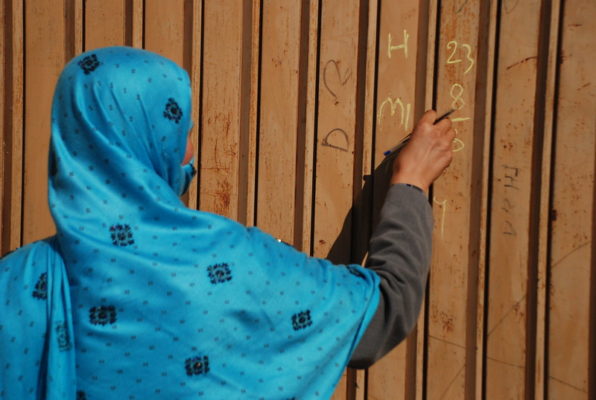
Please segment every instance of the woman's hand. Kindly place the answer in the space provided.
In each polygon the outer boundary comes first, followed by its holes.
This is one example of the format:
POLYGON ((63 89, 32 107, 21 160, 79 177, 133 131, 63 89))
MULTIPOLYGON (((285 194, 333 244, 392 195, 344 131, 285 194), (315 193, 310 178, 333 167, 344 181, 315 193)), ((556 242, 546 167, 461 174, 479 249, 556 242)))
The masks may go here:
POLYGON ((409 143, 398 153, 393 165, 393 173, 390 184, 403 183, 414 185, 427 192, 430 185, 438 178, 451 162, 452 158, 452 143, 455 137, 455 131, 451 128, 452 122, 447 118, 434 125, 437 115, 435 111, 431 110, 425 113, 416 125, 409 143))

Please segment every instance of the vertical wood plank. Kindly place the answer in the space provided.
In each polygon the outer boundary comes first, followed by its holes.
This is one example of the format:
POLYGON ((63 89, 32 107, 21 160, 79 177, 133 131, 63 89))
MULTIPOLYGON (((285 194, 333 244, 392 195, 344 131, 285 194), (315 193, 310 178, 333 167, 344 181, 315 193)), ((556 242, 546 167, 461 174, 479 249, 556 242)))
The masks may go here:
MULTIPOLYGON (((437 20, 438 4, 435 0, 428 2, 421 2, 418 14, 418 49, 416 57, 416 64, 415 101, 413 107, 413 125, 422 116, 424 112, 432 107, 434 84, 434 72, 437 31, 437 20)), ((427 303, 428 293, 425 293, 417 323, 408 339, 407 348, 406 375, 406 398, 411 400, 420 399, 425 395, 424 385, 426 369, 425 365, 427 353, 425 348, 427 328, 427 303)))
MULTIPOLYGON (((348 264, 351 260, 351 235, 340 235, 341 231, 351 232, 351 211, 352 203, 354 174, 355 154, 357 99, 358 57, 360 9, 358 0, 345 1, 341 0, 331 0, 323 3, 321 12, 318 114, 317 126, 316 169, 314 223, 314 255, 318 257, 329 257, 336 264, 348 264)), ((349 390, 354 388, 353 384, 348 387, 348 376, 344 371, 344 376, 338 385, 333 397, 335 399, 346 399, 349 390)))
POLYGON ((529 244, 534 241, 531 215, 532 183, 536 177, 533 165, 534 152, 543 150, 534 148, 535 110, 541 6, 541 1, 523 2, 505 2, 501 4, 496 95, 494 140, 492 173, 492 198, 489 258, 489 295, 486 348, 486 397, 491 398, 511 398, 518 399, 530 394, 534 387, 526 385, 528 376, 534 372, 530 370, 532 348, 526 345, 534 338, 527 333, 531 328, 527 306, 533 302, 528 297, 530 285, 534 285, 535 276, 530 275, 530 260, 535 250, 529 244))
POLYGON ((441 113, 452 108, 458 110, 450 117, 457 134, 453 147, 455 156, 449 168, 433 186, 433 197, 435 224, 434 237, 433 266, 430 277, 428 344, 428 368, 427 391, 429 399, 450 398, 454 399, 473 398, 475 382, 477 297, 479 268, 480 228, 483 184, 482 177, 484 142, 484 127, 480 120, 481 129, 475 129, 477 117, 483 118, 485 107, 477 109, 479 92, 477 83, 486 79, 483 73, 478 71, 480 12, 481 1, 469 1, 464 3, 441 3, 436 85, 437 110, 441 113))
POLYGON ((368 4, 367 39, 365 51, 365 67, 363 80, 364 94, 362 109, 363 114, 362 119, 363 123, 361 141, 356 143, 361 158, 359 168, 361 173, 355 175, 354 180, 359 184, 354 184, 355 213, 352 219, 354 233, 352 246, 352 262, 364 264, 372 228, 371 217, 372 204, 373 148, 374 134, 376 126, 375 112, 377 89, 377 74, 379 10, 379 0, 370 0, 368 4))
MULTIPOLYGON (((375 177, 373 199, 373 223, 377 220, 379 211, 384 199, 390 175, 389 163, 383 164, 384 159, 383 152, 392 147, 412 130, 414 117, 414 107, 416 103, 416 86, 418 51, 418 27, 420 6, 418 1, 403 1, 401 2, 381 2, 379 8, 380 15, 378 28, 377 91, 375 117, 376 126, 373 152, 375 171, 375 177)), ((415 333, 395 349, 369 369, 369 397, 401 399, 406 398, 407 386, 406 382, 407 368, 415 368, 415 365, 409 365, 407 350, 415 351, 416 335, 415 333)))
POLYGON ((73 21, 68 24, 69 32, 67 39, 67 53, 70 52, 74 57, 84 51, 84 19, 83 15, 84 11, 84 0, 66 0, 68 5, 66 17, 67 21, 73 21))
MULTIPOLYGON (((198 69, 195 65, 196 61, 196 53, 200 52, 199 46, 193 46, 193 40, 197 35, 196 31, 199 24, 197 10, 200 14, 199 4, 190 0, 179 0, 164 2, 157 0, 146 0, 144 6, 144 43, 145 49, 155 52, 174 61, 188 72, 191 82, 193 93, 193 105, 195 105, 195 99, 198 99, 197 87, 198 69)), ((196 208, 197 194, 197 180, 193 180, 188 192, 181 198, 189 207, 196 208)), ((193 125, 189 134, 189 139, 193 144, 197 142, 199 125, 196 119, 198 107, 193 107, 193 125)))
MULTIPOLYGON (((371 233, 372 185, 373 167, 372 163, 373 155, 373 140, 375 128, 375 119, 376 79, 377 73, 376 62, 378 55, 377 48, 378 38, 379 0, 371 0, 362 4, 368 9, 361 8, 361 12, 367 13, 360 18, 366 18, 366 32, 361 31, 359 35, 366 35, 366 42, 361 43, 362 48, 360 56, 365 58, 358 60, 363 64, 362 76, 359 77, 363 92, 357 94, 363 96, 361 108, 362 116, 361 136, 355 144, 355 153, 360 156, 359 164, 355 165, 354 182, 354 202, 352 220, 352 241, 351 262, 364 265, 371 233)), ((368 380, 369 370, 358 373, 356 383, 358 387, 356 394, 356 400, 365 400, 369 398, 368 394, 372 386, 368 380)))
POLYGON ((259 71, 261 16, 261 1, 244 2, 243 16, 241 85, 242 89, 240 128, 240 152, 239 180, 238 221, 251 226, 255 224, 256 169, 258 121, 259 77, 259 71))
POLYGON ((5 154, 7 154, 6 158, 8 158, 9 150, 4 148, 9 146, 4 143, 12 137, 3 132, 11 132, 7 127, 7 122, 6 118, 9 106, 12 100, 9 89, 10 85, 6 85, 7 79, 11 70, 12 62, 11 52, 12 48, 11 41, 12 35, 10 31, 12 27, 10 17, 10 5, 4 2, 0 4, 0 21, 2 21, 0 32, 0 78, 0 117, 0 127, 2 127, 2 139, 0 142, 0 198, 3 202, 0 202, 0 232, 1 236, 0 247, 0 255, 4 254, 5 231, 9 225, 4 223, 4 211, 5 187, 8 183, 10 179, 9 165, 5 160, 5 154), (8 136, 7 140, 4 136, 8 136))
POLYGON ((546 10, 550 15, 544 16, 548 19, 548 41, 545 45, 545 76, 543 129, 544 135, 542 149, 543 157, 541 169, 541 178, 538 241, 538 251, 536 285, 536 326, 535 349, 535 369, 533 383, 535 400, 543 399, 548 396, 545 391, 547 367, 546 363, 548 355, 546 339, 548 330, 547 321, 549 312, 547 303, 548 295, 547 279, 548 275, 550 229, 551 227, 550 218, 552 182, 553 150, 554 121, 557 90, 557 78, 559 51, 560 11, 561 1, 556 0, 550 3, 550 9, 546 10))
POLYGON ((595 165, 594 158, 596 124, 594 113, 596 106, 596 72, 591 61, 596 53, 595 34, 596 5, 593 1, 573 0, 564 3, 561 31, 562 35, 556 125, 555 160, 554 167, 550 269, 550 314, 548 328, 548 398, 588 399, 589 377, 589 342, 594 339, 595 332, 589 331, 590 305, 590 280, 594 273, 594 253, 591 247, 594 242, 594 178, 595 165))
POLYGON ((25 2, 25 85, 24 178, 23 201, 23 242, 28 243, 52 234, 55 230, 47 204, 47 157, 50 133, 50 116, 52 96, 57 79, 64 65, 74 54, 66 54, 66 27, 71 21, 66 21, 64 17, 67 13, 65 2, 43 0, 34 2, 25 2))
POLYGON ((159 0, 145 0, 144 13, 145 13, 144 30, 144 45, 145 49, 155 52, 174 61, 185 68, 190 67, 190 59, 186 53, 192 48, 188 43, 192 39, 191 32, 188 28, 192 18, 192 11, 185 8, 186 0, 169 0, 167 3, 159 0), (191 12, 187 14, 187 10, 191 12))
POLYGON ((127 21, 126 12, 126 0, 85 0, 85 5, 84 9, 85 17, 85 49, 89 50, 100 47, 111 46, 120 46, 126 44, 126 25, 127 21))
MULTIPOLYGON (((353 171, 353 204, 351 212, 351 225, 350 262, 364 265, 366 254, 371 233, 371 218, 372 182, 372 147, 374 127, 374 100, 376 96, 376 76, 378 9, 378 1, 360 1, 358 57, 358 68, 356 92, 356 117, 355 136, 356 140, 354 146, 355 159, 353 171)), ((351 370, 353 380, 348 391, 348 400, 366 400, 368 392, 368 370, 351 370)))
POLYGON ((238 172, 239 164, 238 153, 240 138, 240 106, 242 49, 241 44, 243 9, 239 3, 232 1, 205 0, 203 10, 204 18, 202 64, 201 136, 199 188, 199 208, 205 211, 214 212, 236 220, 238 214, 238 172))
MULTIPOLYGON (((434 82, 436 58, 436 54, 437 38, 439 34, 437 23, 439 11, 439 4, 438 0, 432 0, 427 3, 425 15, 420 15, 421 19, 425 17, 426 31, 426 49, 424 57, 426 61, 424 68, 424 83, 423 88, 418 84, 415 120, 419 118, 421 113, 434 108, 435 100, 435 86, 434 82), (421 88, 425 91, 423 97, 420 92, 421 88)), ((427 364, 428 360, 427 344, 428 340, 427 330, 428 324, 428 314, 429 282, 427 282, 427 286, 421 312, 416 327, 416 351, 415 382, 409 382, 409 385, 414 387, 415 392, 413 398, 416 400, 423 400, 426 396, 426 382, 428 374, 427 364)), ((420 57, 418 65, 422 67, 420 57)), ((418 80, 422 71, 418 71, 418 80)), ((421 41, 424 39, 421 32, 421 41)))
POLYGON ((346 218, 352 204, 355 130, 356 122, 356 88, 358 72, 357 58, 359 9, 357 0, 349 3, 332 0, 324 3, 322 7, 320 60, 319 70, 320 76, 317 129, 318 133, 317 146, 314 223, 314 254, 319 257, 325 257, 335 243, 340 250, 332 255, 334 263, 350 263, 350 236, 345 237, 342 244, 333 241, 339 236, 343 223, 347 224, 346 230, 351 230, 351 221, 346 218))
POLYGON ((1 245, 1 255, 21 245, 22 180, 23 124, 24 113, 23 102, 24 68, 23 45, 23 0, 6 0, 2 5, 3 36, 2 45, 2 83, 1 112, 2 116, 1 125, 3 133, 2 138, 2 151, 0 168, 2 168, 1 183, 2 202, 1 227, 2 240, 1 245))
POLYGON ((490 200, 489 196, 491 148, 492 144, 490 136, 492 131, 493 117, 492 112, 494 104, 495 59, 496 55, 498 2, 481 2, 480 7, 478 43, 478 77, 476 87, 478 104, 475 108, 474 132, 484 132, 483 149, 479 143, 474 161, 476 168, 482 165, 482 173, 475 176, 481 180, 478 222, 478 270, 476 286, 477 294, 476 299, 475 352, 468 352, 468 358, 474 357, 474 367, 468 366, 468 383, 466 390, 466 397, 479 399, 484 397, 485 343, 487 318, 486 313, 486 307, 489 301, 487 287, 487 262, 490 200))
MULTIPOLYGON (((199 166, 197 161, 198 155, 198 143, 200 143, 200 93, 201 89, 202 37, 202 1, 187 0, 185 4, 185 17, 189 19, 187 29, 185 47, 185 54, 190 54, 190 65, 185 66, 190 76, 192 89, 192 119, 195 123, 191 129, 190 138, 194 148, 195 160, 195 166, 198 170, 199 166)), ((188 192, 188 208, 197 209, 198 203, 199 183, 196 177, 191 183, 188 192)))
POLYGON ((303 181, 302 194, 298 192, 297 197, 301 196, 302 208, 302 219, 301 240, 297 240, 294 245, 309 255, 313 255, 312 236, 313 208, 313 199, 315 155, 315 144, 316 120, 317 112, 316 108, 318 97, 317 92, 318 76, 319 44, 319 30, 320 0, 309 2, 308 17, 308 36, 301 39, 308 40, 308 53, 305 65, 306 69, 306 89, 305 104, 303 152, 303 181))
POLYGON ((300 54, 301 13, 306 2, 280 2, 268 0, 263 2, 261 69, 260 112, 257 199, 257 225, 263 229, 284 241, 291 243, 295 241, 295 229, 302 229, 295 226, 296 218, 296 188, 297 172, 297 145, 298 141, 299 73, 306 73, 299 70, 300 54))
POLYGON ((144 0, 128 0, 127 19, 130 23, 127 34, 128 36, 128 45, 138 48, 143 48, 143 39, 144 21, 143 17, 144 9, 144 0))

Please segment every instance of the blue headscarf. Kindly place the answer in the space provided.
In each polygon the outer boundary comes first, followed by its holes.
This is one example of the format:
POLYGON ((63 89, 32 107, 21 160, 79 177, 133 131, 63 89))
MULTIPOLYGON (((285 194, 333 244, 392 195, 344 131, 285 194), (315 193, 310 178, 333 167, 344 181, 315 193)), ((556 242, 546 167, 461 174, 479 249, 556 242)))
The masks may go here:
MULTIPOLYGON (((255 228, 248 228, 221 216, 186 208, 179 198, 193 174, 192 165, 181 165, 191 122, 191 90, 188 75, 173 62, 151 52, 123 47, 111 47, 85 53, 68 63, 57 84, 52 111, 52 133, 49 169, 49 201, 58 236, 41 243, 48 259, 37 259, 36 272, 46 272, 46 286, 57 286, 49 314, 61 309, 52 322, 53 339, 47 339, 42 354, 59 354, 60 371, 49 364, 47 373, 62 375, 52 386, 52 390, 74 396, 72 381, 76 380, 76 396, 81 399, 262 399, 324 399, 330 396, 354 349, 375 312, 379 299, 378 275, 359 266, 335 266, 325 260, 310 258, 255 228)), ((11 285, 7 276, 33 268, 22 250, 1 261, 11 272, 0 277, 0 288, 11 285)), ((6 328, 20 321, 11 314, 0 333, 4 346, 6 328)), ((40 301, 25 290, 23 302, 35 304, 40 301)), ((28 278, 29 292, 39 276, 32 272, 28 278)))

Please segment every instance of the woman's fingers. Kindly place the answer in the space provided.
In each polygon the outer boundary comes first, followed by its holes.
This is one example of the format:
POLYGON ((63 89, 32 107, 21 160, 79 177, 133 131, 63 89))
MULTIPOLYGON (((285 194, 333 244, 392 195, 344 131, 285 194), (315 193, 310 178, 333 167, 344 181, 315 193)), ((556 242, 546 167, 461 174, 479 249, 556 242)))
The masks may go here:
POLYGON ((417 186, 426 191, 432 182, 439 177, 451 162, 453 156, 452 145, 455 135, 455 131, 452 126, 452 121, 446 118, 435 124, 437 113, 430 109, 419 120, 413 133, 412 139, 398 155, 394 162, 394 173, 391 180, 392 183, 409 183, 417 186))
POLYGON ((436 119, 437 115, 436 111, 432 110, 427 110, 423 115, 419 121, 418 124, 419 125, 426 123, 432 125, 436 119))
POLYGON ((441 135, 446 133, 450 128, 451 130, 452 122, 448 117, 442 120, 435 124, 437 117, 436 111, 432 110, 427 110, 418 122, 414 131, 414 134, 418 133, 421 134, 427 133, 428 134, 441 135))
POLYGON ((452 125, 452 121, 448 118, 446 118, 442 120, 435 125, 436 129, 440 131, 442 133, 446 133, 450 130, 452 125))

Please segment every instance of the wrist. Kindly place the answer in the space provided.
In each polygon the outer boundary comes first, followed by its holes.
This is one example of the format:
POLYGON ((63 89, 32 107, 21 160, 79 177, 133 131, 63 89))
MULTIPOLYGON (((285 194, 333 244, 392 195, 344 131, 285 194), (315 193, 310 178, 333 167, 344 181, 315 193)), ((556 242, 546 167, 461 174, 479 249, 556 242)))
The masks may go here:
POLYGON ((429 185, 425 184, 422 180, 411 177, 397 175, 393 175, 390 181, 391 184, 405 184, 411 186, 417 187, 426 194, 428 194, 429 185))

